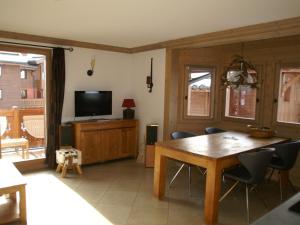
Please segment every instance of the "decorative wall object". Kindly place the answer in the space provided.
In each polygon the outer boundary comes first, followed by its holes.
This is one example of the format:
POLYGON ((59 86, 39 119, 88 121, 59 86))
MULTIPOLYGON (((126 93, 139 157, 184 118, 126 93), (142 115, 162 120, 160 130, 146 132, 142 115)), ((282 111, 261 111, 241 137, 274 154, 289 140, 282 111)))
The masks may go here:
POLYGON ((153 85, 153 79, 152 81, 153 77, 153 58, 151 58, 151 65, 150 72, 150 76, 147 76, 146 82, 149 93, 153 92, 152 91, 153 85))
POLYGON ((88 70, 87 73, 88 76, 92 76, 94 71, 95 62, 95 58, 94 57, 91 61, 91 69, 88 70))

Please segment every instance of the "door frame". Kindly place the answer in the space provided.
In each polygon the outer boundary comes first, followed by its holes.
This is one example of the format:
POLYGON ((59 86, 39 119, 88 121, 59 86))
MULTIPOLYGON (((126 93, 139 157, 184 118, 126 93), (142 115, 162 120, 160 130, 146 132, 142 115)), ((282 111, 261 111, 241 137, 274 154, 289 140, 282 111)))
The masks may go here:
MULTIPOLYGON (((45 118, 47 126, 48 126, 47 112, 49 101, 49 94, 51 89, 50 85, 50 81, 52 76, 51 70, 52 60, 52 49, 42 48, 29 47, 13 45, 5 44, 0 44, 0 50, 3 51, 17 52, 24 53, 30 53, 44 55, 46 59, 46 92, 45 101, 46 101, 44 113, 45 113, 45 118)), ((46 167, 45 161, 45 157, 41 159, 31 160, 16 162, 15 165, 22 171, 26 171, 44 168, 46 167)), ((45 144, 47 144, 47 128, 45 131, 45 144)), ((46 146, 45 146, 45 152, 46 150, 46 146)))

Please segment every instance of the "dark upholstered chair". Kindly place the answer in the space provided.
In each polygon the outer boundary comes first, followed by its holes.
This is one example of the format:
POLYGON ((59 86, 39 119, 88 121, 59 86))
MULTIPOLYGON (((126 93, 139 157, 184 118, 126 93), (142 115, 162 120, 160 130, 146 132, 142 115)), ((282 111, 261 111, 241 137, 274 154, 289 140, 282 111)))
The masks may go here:
MULTIPOLYGON (((283 199, 282 184, 280 173, 282 171, 288 171, 293 168, 294 164, 295 164, 300 147, 300 141, 293 141, 287 143, 279 144, 274 146, 275 151, 270 163, 269 166, 272 170, 270 177, 271 177, 275 169, 276 171, 277 169, 279 176, 280 196, 281 200, 283 199)), ((294 190, 295 192, 295 189, 291 181, 289 179, 289 182, 291 186, 294 190)))
MULTIPOLYGON (((191 196, 191 166, 190 164, 182 163, 181 165, 171 180, 169 184, 169 188, 175 180, 178 175, 186 165, 188 167, 189 177, 189 193, 191 196)), ((170 136, 171 136, 171 139, 179 139, 191 137, 197 136, 197 134, 189 132, 181 131, 174 131, 176 132, 172 132, 170 136)))
POLYGON ((224 130, 219 128, 213 127, 208 127, 204 129, 204 133, 207 134, 214 134, 218 133, 227 132, 224 130))
POLYGON ((245 184, 246 190, 246 202, 247 218, 248 224, 250 220, 249 213, 249 186, 253 186, 251 190, 255 190, 256 185, 260 184, 264 180, 267 169, 273 154, 275 150, 267 149, 259 151, 255 152, 245 153, 238 155, 238 159, 241 164, 235 167, 224 172, 224 177, 229 178, 236 181, 232 187, 221 197, 219 201, 222 201, 240 182, 245 184))

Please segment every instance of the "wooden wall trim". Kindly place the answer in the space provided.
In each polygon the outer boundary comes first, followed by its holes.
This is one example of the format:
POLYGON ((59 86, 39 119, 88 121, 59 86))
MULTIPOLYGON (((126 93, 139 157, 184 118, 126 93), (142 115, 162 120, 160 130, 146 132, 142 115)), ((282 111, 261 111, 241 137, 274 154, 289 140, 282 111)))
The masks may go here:
POLYGON ((43 36, 33 35, 29 34, 12 32, 0 30, 0 38, 4 38, 20 40, 27 41, 43 43, 55 44, 56 45, 71 46, 84 48, 102 50, 115 52, 126 53, 130 53, 130 49, 128 48, 121 47, 108 45, 91 43, 65 39, 56 38, 43 36))
POLYGON ((59 45, 79 47, 93 49, 117 52, 126 53, 135 53, 142 52, 164 48, 202 47, 204 47, 228 44, 242 42, 288 36, 300 34, 300 17, 295 17, 287 19, 264 23, 231 29, 203 34, 182 38, 136 47, 130 48, 121 47, 109 45, 91 43, 72 40, 41 36, 29 34, 6 31, 0 31, 0 38, 4 38, 21 40, 59 45))
POLYGON ((300 34, 300 16, 292 18, 276 21, 247 26, 243 27, 220 31, 203 34, 162 42, 157 43, 149 45, 142 46, 134 48, 131 48, 131 53, 135 53, 140 52, 162 48, 173 48, 196 47, 204 47, 236 43, 240 42, 266 39, 279 37, 290 36, 300 34))

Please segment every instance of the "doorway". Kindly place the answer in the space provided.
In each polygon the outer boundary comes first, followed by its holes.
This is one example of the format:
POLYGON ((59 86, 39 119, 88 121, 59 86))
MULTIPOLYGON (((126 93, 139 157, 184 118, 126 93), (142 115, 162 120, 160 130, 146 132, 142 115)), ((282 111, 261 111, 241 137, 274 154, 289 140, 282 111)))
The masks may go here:
POLYGON ((47 137, 46 124, 47 75, 49 71, 49 61, 50 51, 46 49, 29 48, 25 47, 9 46, 0 45, 0 125, 1 145, 0 158, 19 164, 25 163, 29 168, 31 163, 36 166, 36 161, 44 161, 45 157, 45 149, 47 137))

